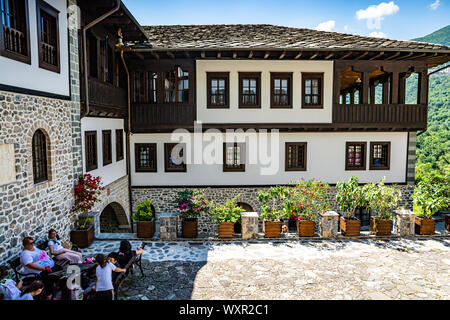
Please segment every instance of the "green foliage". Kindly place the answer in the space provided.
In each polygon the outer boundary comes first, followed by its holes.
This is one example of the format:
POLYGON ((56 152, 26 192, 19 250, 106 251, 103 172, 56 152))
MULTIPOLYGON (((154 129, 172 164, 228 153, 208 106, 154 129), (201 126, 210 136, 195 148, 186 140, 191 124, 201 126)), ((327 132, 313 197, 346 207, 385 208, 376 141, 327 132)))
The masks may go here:
POLYGON ((449 175, 445 175, 441 181, 441 177, 423 176, 420 181, 416 186, 412 197, 414 202, 414 209, 417 216, 429 218, 435 214, 440 210, 445 210, 449 208, 450 198, 450 180, 449 175))
POLYGON ((436 31, 423 37, 412 39, 414 41, 426 42, 433 43, 442 44, 448 46, 450 45, 450 25, 447 26, 436 31))
POLYGON ((214 204, 211 209, 210 213, 216 223, 219 224, 224 222, 228 222, 235 223, 239 221, 241 217, 241 213, 245 211, 234 203, 240 195, 238 195, 231 200, 227 200, 225 204, 214 204))
POLYGON ((289 195, 283 206, 290 217, 300 220, 309 220, 316 221, 318 217, 319 213, 323 213, 331 209, 331 203, 326 199, 327 195, 328 184, 317 180, 302 180, 290 185, 294 185, 289 190, 289 195))
POLYGON ((378 183, 369 183, 363 186, 362 188, 366 202, 367 209, 371 209, 375 211, 377 215, 376 218, 378 220, 393 220, 393 214, 392 210, 396 208, 401 199, 401 192, 397 189, 393 187, 389 187, 384 185, 384 178, 378 183))
POLYGON ((261 190, 258 191, 258 200, 261 204, 260 207, 260 214, 261 218, 267 221, 278 221, 282 218, 286 218, 288 214, 283 206, 283 200, 288 197, 288 191, 286 187, 282 186, 274 186, 269 189, 269 192, 264 192, 261 190))
POLYGON ((347 219, 355 219, 355 210, 359 207, 367 207, 367 202, 363 188, 359 186, 359 182, 358 177, 352 176, 348 182, 340 181, 336 184, 337 193, 336 198, 339 208, 347 219))
POLYGON ((199 190, 191 190, 187 189, 178 193, 178 196, 175 201, 179 209, 179 216, 183 219, 188 219, 197 218, 201 213, 205 213, 209 211, 210 205, 204 196, 203 191, 199 190))
POLYGON ((154 213, 152 209, 152 204, 150 200, 147 200, 147 201, 137 204, 137 209, 133 217, 134 221, 151 221, 153 217, 154 213))

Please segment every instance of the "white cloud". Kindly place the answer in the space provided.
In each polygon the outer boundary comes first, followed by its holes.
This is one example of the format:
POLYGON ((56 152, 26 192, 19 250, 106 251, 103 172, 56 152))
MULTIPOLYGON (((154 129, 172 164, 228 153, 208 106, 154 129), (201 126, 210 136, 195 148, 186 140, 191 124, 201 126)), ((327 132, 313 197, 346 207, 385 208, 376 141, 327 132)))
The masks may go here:
POLYGON ((348 25, 345 25, 344 28, 345 31, 348 31, 349 29, 348 25))
POLYGON ((319 24, 316 28, 316 30, 323 31, 331 31, 335 26, 335 21, 333 20, 328 20, 330 21, 323 22, 319 24))
POLYGON ((392 15, 399 11, 399 7, 393 2, 395 1, 391 1, 387 3, 383 2, 377 5, 372 5, 365 9, 361 9, 356 12, 357 20, 367 20, 367 27, 370 29, 381 29, 381 22, 384 18, 384 16, 392 15))
POLYGON ((431 4, 430 3, 430 7, 432 10, 436 10, 440 5, 440 0, 436 0, 436 1, 431 4))
POLYGON ((386 34, 382 32, 375 31, 373 32, 372 32, 368 35, 371 37, 382 38, 386 38, 387 36, 386 34))

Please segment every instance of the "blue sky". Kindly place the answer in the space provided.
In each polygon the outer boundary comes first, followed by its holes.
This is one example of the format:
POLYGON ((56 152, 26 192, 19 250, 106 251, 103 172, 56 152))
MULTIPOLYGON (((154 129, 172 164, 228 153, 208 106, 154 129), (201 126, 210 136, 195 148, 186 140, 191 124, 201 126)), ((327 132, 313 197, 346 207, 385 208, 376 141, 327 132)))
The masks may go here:
POLYGON ((207 24, 239 24, 260 23, 309 28, 315 29, 320 25, 320 29, 333 31, 376 36, 405 40, 423 36, 450 24, 450 0, 386 0, 360 1, 334 0, 229 0, 225 1, 211 0, 122 0, 127 7, 142 25, 207 24))

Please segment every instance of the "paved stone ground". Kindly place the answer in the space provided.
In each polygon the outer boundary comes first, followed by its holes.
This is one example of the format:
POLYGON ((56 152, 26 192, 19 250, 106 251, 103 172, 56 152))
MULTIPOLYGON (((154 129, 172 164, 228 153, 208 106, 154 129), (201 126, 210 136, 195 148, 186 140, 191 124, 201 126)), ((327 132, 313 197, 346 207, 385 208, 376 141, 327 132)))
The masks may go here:
MULTIPOLYGON (((426 240, 408 240, 404 239, 388 240, 308 241, 256 242, 206 242, 197 244, 186 242, 155 242, 146 247, 143 262, 145 278, 142 279, 138 270, 124 282, 118 299, 284 299, 288 300, 295 299, 450 299, 450 238, 435 238, 426 240)), ((85 253, 91 255, 100 252, 108 253, 118 248, 119 242, 96 241, 85 253)), ((140 242, 132 241, 134 247, 140 242)))

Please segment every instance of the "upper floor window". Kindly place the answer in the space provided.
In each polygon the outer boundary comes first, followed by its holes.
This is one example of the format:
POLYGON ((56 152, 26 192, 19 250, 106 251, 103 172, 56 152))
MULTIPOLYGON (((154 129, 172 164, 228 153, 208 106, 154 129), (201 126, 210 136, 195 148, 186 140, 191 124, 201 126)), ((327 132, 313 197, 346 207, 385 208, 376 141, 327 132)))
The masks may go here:
POLYGON ((156 72, 148 71, 149 72, 141 71, 135 71, 133 74, 133 102, 138 103, 157 103, 157 99, 158 93, 157 95, 158 81, 158 75, 156 72))
POLYGON ((186 165, 185 144, 179 143, 164 143, 165 159, 165 172, 186 172, 186 165))
POLYGON ((261 106, 260 102, 261 98, 260 88, 261 78, 261 73, 239 72, 239 108, 260 108, 261 106))
POLYGON ((98 76, 98 41, 96 37, 91 34, 87 34, 87 54, 88 72, 89 76, 97 78, 98 76))
POLYGON ((177 66, 172 70, 165 73, 164 83, 165 89, 165 94, 164 103, 189 103, 189 71, 184 71, 181 67, 177 66))
POLYGON ((207 108, 229 108, 229 72, 207 72, 207 108))
POLYGON ((152 72, 151 71, 147 72, 147 91, 148 97, 147 101, 150 103, 157 103, 157 91, 158 85, 157 87, 158 80, 158 76, 156 72, 152 72))
POLYGON ((366 142, 346 142, 346 165, 345 170, 366 170, 366 142))
POLYGON ((37 12, 38 37, 39 55, 39 67, 55 72, 60 72, 60 65, 59 58, 60 60, 59 45, 59 22, 58 18, 59 12, 45 2, 40 0, 36 0, 37 12))
POLYGON ((135 172, 157 172, 157 154, 156 143, 143 144, 139 143, 140 144, 135 144, 135 172))
POLYGON ((141 71, 135 71, 133 74, 133 102, 137 103, 141 103, 146 102, 145 95, 145 73, 141 71))
POLYGON ((292 73, 271 73, 271 108, 292 108, 292 73))
POLYGON ((371 142, 370 147, 370 162, 369 164, 370 170, 389 170, 390 166, 390 142, 371 142))
POLYGON ((29 32, 28 9, 28 0, 0 0, 0 8, 1 12, 0 23, 0 55, 29 64, 31 64, 29 32))
POLYGON ((34 134, 32 140, 32 149, 33 171, 33 175, 35 184, 49 180, 48 179, 47 156, 47 140, 45 134, 41 130, 37 130, 34 134))
POLYGON ((302 73, 302 108, 323 108, 323 73, 302 73))
POLYGON ((103 162, 103 166, 105 166, 112 163, 112 145, 111 134, 111 130, 103 130, 102 133, 102 144, 103 162))
POLYGON ((123 130, 121 129, 117 129, 116 132, 116 161, 119 161, 124 159, 124 151, 123 134, 123 130))
POLYGON ((85 156, 86 172, 88 172, 94 170, 98 168, 97 161, 97 132, 95 131, 86 131, 85 134, 85 156))
POLYGON ((240 172, 245 172, 245 143, 224 143, 223 152, 223 172, 231 172, 235 171, 240 172))
POLYGON ((292 142, 287 142, 285 148, 286 148, 285 153, 285 171, 306 171, 306 154, 307 142, 298 143, 292 142))

